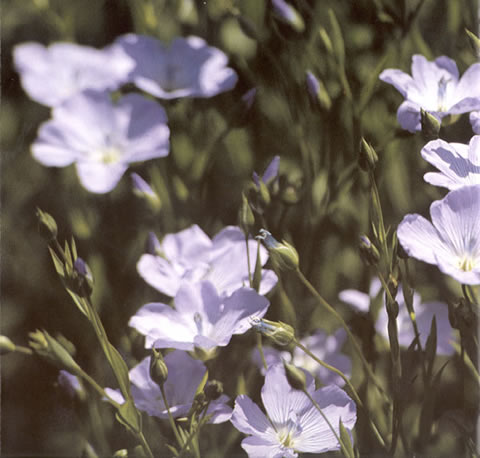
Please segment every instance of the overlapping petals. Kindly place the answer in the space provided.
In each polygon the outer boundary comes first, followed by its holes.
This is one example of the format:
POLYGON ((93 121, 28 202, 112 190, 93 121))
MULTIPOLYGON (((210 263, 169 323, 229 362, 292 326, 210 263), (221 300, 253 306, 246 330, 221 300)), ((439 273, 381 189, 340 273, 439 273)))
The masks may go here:
POLYGON ((218 346, 226 346, 230 341, 232 335, 245 333, 251 326, 250 321, 252 317, 262 317, 266 312, 269 305, 268 300, 250 288, 239 288, 230 296, 225 297, 219 296, 213 284, 208 281, 194 283, 184 282, 174 299, 175 309, 163 303, 151 303, 144 306, 131 318, 129 324, 146 337, 145 347, 149 348, 153 346, 157 348, 175 348, 185 350, 193 350, 197 347, 207 350, 211 350, 218 346))
POLYGON ((440 172, 429 172, 424 175, 424 180, 433 185, 445 187, 451 190, 457 189, 463 186, 475 184, 480 184, 480 136, 474 136, 470 141, 469 145, 457 143, 448 143, 440 139, 429 142, 421 151, 422 157, 428 162, 437 168, 440 172))
POLYGON ((44 105, 53 107, 58 105, 77 93, 87 89, 102 90, 115 90, 126 81, 128 75, 134 66, 134 61, 119 46, 111 45, 101 50, 71 43, 56 43, 46 47, 38 43, 28 42, 16 46, 13 53, 15 67, 20 75, 23 88, 32 99, 44 105))
MULTIPOLYGON (((183 280, 192 281, 208 280, 213 283, 219 293, 229 295, 242 286, 249 285, 248 272, 248 261, 244 234, 238 227, 228 226, 218 233, 212 240, 195 224, 188 228, 175 234, 166 235, 155 254, 146 254, 142 255, 137 265, 138 272, 146 282, 159 291, 169 296, 175 296, 183 280)), ((273 288, 277 281, 277 277, 273 271, 263 269, 260 287, 260 294, 265 294, 273 288)), ((253 273, 257 250, 257 242, 249 239, 248 246, 251 263, 251 270, 253 273)), ((260 255, 262 265, 266 263, 268 258, 268 251, 261 246, 260 255)))
POLYGON ((438 267, 444 273, 451 276, 461 283, 473 285, 480 284, 480 185, 472 185, 463 187, 449 192, 444 199, 432 203, 430 210, 432 222, 417 214, 407 214, 398 227, 397 232, 399 240, 406 252, 411 256, 438 267))
POLYGON ((127 34, 117 39, 116 43, 135 61, 135 66, 128 78, 139 88, 157 97, 165 99, 171 99, 183 97, 210 97, 233 88, 237 81, 237 76, 234 70, 227 67, 228 59, 224 53, 216 48, 208 46, 202 38, 192 36, 187 38, 177 37, 168 46, 154 38, 135 34, 127 34))
MULTIPOLYGON (((177 350, 165 356, 164 360, 168 370, 168 376, 164 386, 165 393, 170 411, 174 418, 186 416, 192 406, 196 391, 206 373, 206 367, 202 362, 194 359, 185 352, 177 350)), ((137 408, 151 416, 155 416, 164 419, 168 419, 168 412, 163 400, 160 388, 150 377, 150 356, 143 360, 129 372, 132 396, 137 408)), ((230 420, 232 410, 226 403, 229 398, 225 395, 221 395, 218 399, 211 402, 206 414, 212 414, 210 423, 220 423, 230 420)), ((124 399, 119 390, 105 388, 106 393, 117 402, 123 403, 124 399)))
POLYGON ((106 92, 88 90, 77 94, 52 110, 52 120, 44 123, 39 130, 38 137, 31 147, 34 159, 47 166, 63 167, 75 163, 81 184, 88 190, 95 193, 106 193, 114 188, 131 163, 166 156, 169 151, 169 130, 165 110, 156 103, 136 94, 129 94, 122 97, 117 103, 113 103, 106 92))
POLYGON ((414 132, 421 129, 420 112, 422 108, 440 120, 450 114, 460 114, 480 109, 480 63, 474 64, 459 79, 459 73, 455 62, 444 55, 431 62, 421 55, 413 55, 412 60, 412 77, 399 69, 387 69, 380 74, 379 78, 387 83, 391 84, 405 97, 405 101, 400 106, 397 113, 398 120, 402 128, 414 132))
MULTIPOLYGON (((249 457, 297 457, 297 452, 312 453, 321 453, 331 450, 338 450, 340 446, 334 434, 321 415, 305 394, 301 391, 295 390, 289 385, 282 365, 273 365, 268 368, 261 394, 262 399, 266 412, 266 416, 261 410, 248 396, 242 395, 237 397, 231 421, 237 429, 250 436, 242 441, 242 447, 248 453, 249 457)), ((329 386, 315 391, 315 385, 313 377, 305 372, 307 389, 318 404, 337 432, 340 418, 347 430, 351 430, 354 426, 356 421, 356 408, 354 403, 341 389, 334 385, 329 386)))

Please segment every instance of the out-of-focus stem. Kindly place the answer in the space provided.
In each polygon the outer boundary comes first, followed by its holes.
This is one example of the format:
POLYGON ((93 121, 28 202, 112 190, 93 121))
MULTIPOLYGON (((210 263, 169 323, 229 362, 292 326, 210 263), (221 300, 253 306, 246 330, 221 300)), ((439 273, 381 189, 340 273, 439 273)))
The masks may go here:
POLYGON ((168 401, 165 392, 164 387, 163 385, 159 385, 163 401, 167 411, 170 424, 176 438, 177 442, 178 443, 181 448, 182 446, 182 440, 177 428, 175 421, 171 413, 168 401))

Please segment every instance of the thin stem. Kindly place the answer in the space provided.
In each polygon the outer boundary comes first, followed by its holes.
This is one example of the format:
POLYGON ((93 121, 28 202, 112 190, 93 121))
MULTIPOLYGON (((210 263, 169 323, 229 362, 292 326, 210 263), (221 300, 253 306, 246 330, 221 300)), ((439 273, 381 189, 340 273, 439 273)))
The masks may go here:
POLYGON ((263 366, 266 371, 267 369, 267 365, 263 349, 262 340, 262 336, 261 334, 257 332, 256 334, 257 338, 257 347, 259 351, 263 366))
POLYGON ((378 381, 369 364, 366 360, 358 343, 355 337, 352 333, 344 320, 341 316, 320 294, 298 268, 296 272, 300 280, 307 288, 327 310, 330 313, 337 319, 347 334, 354 348, 362 362, 365 369, 379 391, 386 400, 389 401, 379 381, 378 381))
POLYGON ((248 236, 246 233, 245 236, 246 249, 247 257, 247 262, 248 274, 249 284, 251 288, 252 286, 252 281, 251 266, 251 262, 249 249, 248 240, 248 236))
POLYGON ((177 441, 180 447, 182 447, 182 440, 174 420, 173 416, 172 416, 163 385, 159 385, 163 401, 165 406, 167 410, 169 421, 177 441))
POLYGON ((137 438, 141 444, 148 456, 148 458, 155 458, 143 434, 141 431, 136 434, 137 438))
POLYGON ((372 431, 379 442, 384 449, 386 446, 385 442, 380 433, 377 427, 371 418, 368 411, 364 405, 358 394, 356 390, 347 377, 339 370, 333 366, 326 363, 313 354, 313 353, 296 339, 294 341, 295 345, 303 351, 315 361, 322 366, 340 376, 348 387, 350 389, 351 395, 353 399, 359 407, 363 409, 368 420, 369 426, 371 427, 372 431))

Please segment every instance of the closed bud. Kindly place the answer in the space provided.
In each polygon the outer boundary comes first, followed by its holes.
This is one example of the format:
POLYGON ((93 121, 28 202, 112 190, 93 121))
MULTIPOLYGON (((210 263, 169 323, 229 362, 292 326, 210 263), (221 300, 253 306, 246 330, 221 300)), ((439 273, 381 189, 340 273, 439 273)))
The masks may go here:
POLYGON ((360 254, 362 258, 367 265, 373 265, 377 264, 380 259, 380 255, 378 250, 375 246, 366 235, 361 235, 359 239, 359 246, 360 254))
POLYGON ((277 18, 291 27, 297 32, 300 33, 305 30, 305 24, 303 19, 296 9, 289 4, 283 0, 272 0, 272 4, 274 13, 277 18))
POLYGON ((144 200, 151 210, 155 213, 161 208, 161 203, 160 199, 158 195, 144 179, 139 175, 135 173, 130 174, 132 185, 132 189, 134 194, 138 197, 144 200))
POLYGON ((253 317, 250 321, 252 326, 256 331, 269 338, 273 340, 273 342, 279 345, 284 346, 289 345, 293 341, 295 337, 295 333, 293 327, 285 323, 281 322, 276 322, 265 319, 261 319, 257 317, 253 317))
POLYGON ((392 302, 388 300, 386 302, 387 315, 388 313, 389 318, 393 318, 394 319, 398 316, 399 310, 399 305, 397 301, 395 300, 392 302))
POLYGON ((358 160, 358 164, 361 169, 368 172, 374 170, 378 161, 378 156, 374 148, 362 137, 360 148, 358 160))
POLYGON ((398 289, 398 280, 391 274, 390 273, 387 285, 391 296, 394 300, 396 296, 398 289))
POLYGON ((306 377, 305 373, 301 369, 297 367, 292 364, 288 363, 284 360, 283 363, 285 370, 287 380, 289 384, 293 389, 302 391, 306 390, 306 377))
POLYGON ((36 215, 38 220, 39 233, 45 240, 49 242, 57 238, 58 231, 57 224, 55 220, 51 215, 43 211, 37 207, 36 211, 36 215))
POLYGON ((208 401, 212 401, 217 399, 222 395, 224 391, 223 389, 223 385, 220 381, 214 380, 210 381, 208 381, 204 389, 205 396, 208 401))
POLYGON ((82 297, 86 297, 90 296, 93 290, 93 277, 89 267, 86 263, 81 257, 77 257, 74 262, 74 269, 72 274, 71 283, 72 288, 78 295, 82 297))
POLYGON ((306 73, 306 82, 307 90, 312 106, 316 108, 320 108, 328 111, 331 107, 331 100, 325 87, 322 81, 318 79, 309 69, 306 73))
POLYGON ((14 343, 7 337, 3 335, 0 335, 0 355, 6 354, 12 352, 16 351, 16 347, 14 343))
POLYGON ((45 331, 38 330, 29 334, 30 339, 29 344, 32 349, 36 354, 54 364, 61 369, 65 369, 70 372, 76 374, 80 369, 79 367, 70 354, 57 340, 52 337, 45 331))
POLYGON ((255 222, 255 218, 247 198, 243 192, 242 194, 242 201, 238 217, 239 225, 245 235, 249 234, 255 222))
POLYGON ((421 129, 423 137, 427 141, 433 140, 438 138, 441 125, 441 122, 434 116, 425 110, 421 109, 421 129))
POLYGON ((261 229, 258 236, 256 238, 262 241, 268 251, 273 263, 280 270, 297 270, 299 266, 299 256, 297 250, 289 243, 285 241, 279 243, 266 229, 261 229))
POLYGON ((168 375, 168 369, 164 361, 163 356, 159 351, 152 347, 152 354, 150 360, 150 377, 157 385, 162 386, 166 382, 168 375))

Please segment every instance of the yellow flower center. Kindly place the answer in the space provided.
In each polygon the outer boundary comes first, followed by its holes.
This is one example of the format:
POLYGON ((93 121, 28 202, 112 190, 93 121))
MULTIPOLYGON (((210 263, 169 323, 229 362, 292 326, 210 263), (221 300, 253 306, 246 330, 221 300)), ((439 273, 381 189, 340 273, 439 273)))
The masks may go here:
POLYGON ((458 267, 462 270, 466 272, 472 271, 474 269, 475 265, 475 261, 474 261, 473 257, 472 257, 468 255, 464 255, 463 257, 458 260, 458 267))

